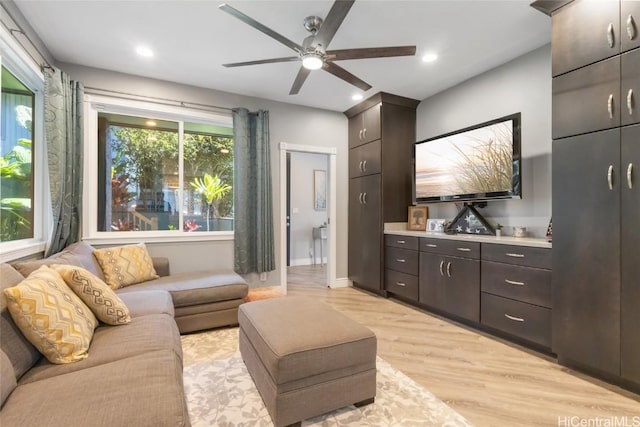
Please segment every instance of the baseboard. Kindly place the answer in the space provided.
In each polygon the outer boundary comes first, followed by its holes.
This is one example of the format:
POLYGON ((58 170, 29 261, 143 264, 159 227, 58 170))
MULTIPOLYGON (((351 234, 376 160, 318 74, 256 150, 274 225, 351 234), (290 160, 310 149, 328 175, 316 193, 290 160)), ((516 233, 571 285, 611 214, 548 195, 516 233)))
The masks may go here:
POLYGON ((340 288, 349 287, 353 286, 352 282, 348 278, 344 277, 346 278, 336 278, 336 279, 335 283, 331 286, 329 287, 334 288, 340 288))
POLYGON ((291 259, 290 262, 290 266, 302 266, 311 265, 312 263, 310 259, 308 258, 300 258, 298 259, 291 259))

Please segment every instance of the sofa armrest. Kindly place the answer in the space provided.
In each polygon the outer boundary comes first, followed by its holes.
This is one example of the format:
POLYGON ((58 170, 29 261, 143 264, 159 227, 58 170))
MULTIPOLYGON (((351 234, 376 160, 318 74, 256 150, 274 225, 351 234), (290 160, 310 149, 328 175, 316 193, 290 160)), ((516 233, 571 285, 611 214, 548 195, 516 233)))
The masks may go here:
POLYGON ((152 257, 153 266, 156 272, 160 277, 169 276, 170 274, 170 267, 168 258, 164 257, 152 257))

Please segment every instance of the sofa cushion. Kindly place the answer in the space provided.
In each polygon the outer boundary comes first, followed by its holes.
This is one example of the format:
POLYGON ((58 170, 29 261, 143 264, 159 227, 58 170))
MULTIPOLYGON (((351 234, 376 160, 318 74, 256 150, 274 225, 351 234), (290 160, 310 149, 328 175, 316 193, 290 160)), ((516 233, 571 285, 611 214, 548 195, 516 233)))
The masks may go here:
POLYGON ((131 317, 138 317, 153 314, 166 314, 174 318, 175 311, 171 296, 169 292, 162 290, 139 290, 131 292, 122 292, 118 294, 121 299, 128 307, 131 317))
MULTIPOLYGON (((102 280, 105 280, 99 263, 93 255, 95 248, 94 248, 86 242, 80 241, 69 246, 57 254, 51 256, 47 259, 55 260, 59 256, 66 253, 69 253, 76 256, 80 261, 80 266, 91 272, 102 280)), ((59 261, 55 263, 61 264, 59 261)))
MULTIPOLYGON (((182 361, 173 351, 159 350, 124 359, 44 380, 18 386, 7 400, 0 414, 0 426, 38 427, 99 426, 131 426, 142 427, 173 426, 189 426, 189 421, 182 381, 182 361)), ((122 327, 109 327, 113 329, 128 329, 129 325, 122 327)))
POLYGON ((63 251, 51 257, 43 259, 18 262, 12 264, 15 269, 21 274, 26 277, 38 269, 42 266, 48 266, 54 264, 65 264, 69 265, 82 266, 81 259, 76 255, 72 253, 63 251))
POLYGON ((148 252, 144 243, 115 247, 95 250, 93 254, 99 263, 105 277, 105 281, 111 288, 115 289, 154 279, 159 277, 154 269, 153 262, 148 252))
POLYGON ((107 284, 89 271, 81 267, 55 264, 50 267, 59 273, 66 283, 71 289, 91 310, 100 321, 109 325, 120 325, 129 323, 131 319, 127 306, 107 284))
POLYGON ((248 288, 244 279, 232 271, 209 270, 203 271, 176 273, 171 275, 124 288, 118 289, 118 295, 139 290, 164 290, 170 292, 175 307, 205 304, 215 302, 245 298, 248 288))
POLYGON ((8 357, 4 352, 0 350, 0 407, 2 406, 7 398, 11 393, 17 384, 15 375, 13 367, 8 357))
POLYGON ((89 351, 89 357, 81 361, 72 364, 60 365, 52 364, 43 359, 31 369, 20 379, 19 384, 25 384, 98 366, 159 350, 171 350, 182 361, 182 350, 179 334, 176 323, 170 316, 162 314, 154 314, 141 317, 134 317, 129 324, 121 326, 103 326, 96 329, 89 351))
POLYGON ((46 266, 42 266, 19 284, 3 291, 7 299, 7 307, 15 323, 29 341, 52 363, 70 363, 86 358, 93 332, 98 323, 95 317, 88 307, 70 290, 58 273, 46 266))

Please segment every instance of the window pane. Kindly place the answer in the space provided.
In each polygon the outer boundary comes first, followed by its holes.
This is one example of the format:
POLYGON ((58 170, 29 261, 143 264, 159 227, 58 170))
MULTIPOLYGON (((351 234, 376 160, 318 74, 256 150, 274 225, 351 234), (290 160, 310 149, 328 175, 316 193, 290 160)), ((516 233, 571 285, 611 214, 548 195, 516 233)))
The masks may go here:
POLYGON ((136 231, 179 230, 179 213, 177 209, 178 191, 179 152, 178 123, 170 121, 108 113, 98 113, 98 124, 99 177, 98 184, 98 231, 136 231))
POLYGON ((34 238, 33 215, 33 198, 34 178, 32 165, 33 161, 33 138, 34 104, 35 98, 34 93, 2 66, 1 79, 1 108, 0 183, 0 242, 34 238))
POLYGON ((233 132, 232 128, 195 123, 185 123, 184 148, 184 183, 185 187, 183 209, 186 231, 224 231, 233 230, 233 132))

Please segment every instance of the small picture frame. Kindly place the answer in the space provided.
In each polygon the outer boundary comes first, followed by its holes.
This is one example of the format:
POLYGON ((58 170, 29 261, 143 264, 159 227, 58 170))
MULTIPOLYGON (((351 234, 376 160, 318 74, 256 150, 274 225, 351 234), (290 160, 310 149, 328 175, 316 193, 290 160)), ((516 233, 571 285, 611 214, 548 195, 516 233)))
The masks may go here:
POLYGON ((445 224, 446 220, 444 219, 428 219, 427 222, 427 230, 425 231, 432 232, 437 232, 442 233, 444 232, 445 224))
POLYGON ((407 229, 414 231, 426 231, 428 215, 428 207, 424 206, 408 206, 408 212, 407 229))

